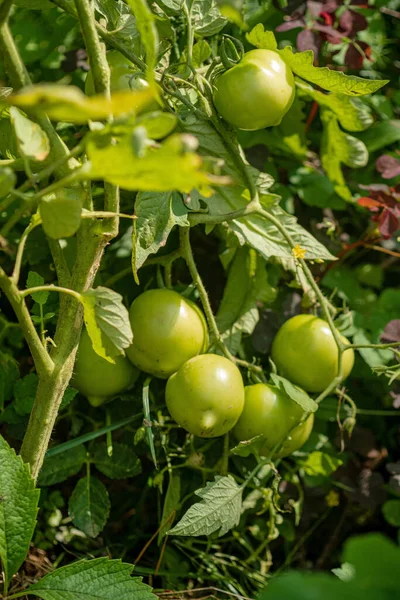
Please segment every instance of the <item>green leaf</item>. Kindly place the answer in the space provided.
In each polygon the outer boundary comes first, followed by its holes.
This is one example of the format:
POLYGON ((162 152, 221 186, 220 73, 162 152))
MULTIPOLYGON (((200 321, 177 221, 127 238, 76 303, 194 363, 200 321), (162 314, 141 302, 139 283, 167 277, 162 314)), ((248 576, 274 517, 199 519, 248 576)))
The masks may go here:
POLYGON ((193 27, 197 35, 204 36, 212 36, 220 32, 227 22, 226 18, 222 16, 216 0, 193 0, 192 2, 188 2, 188 0, 184 0, 190 7, 190 14, 193 27))
POLYGON ((72 493, 69 502, 69 512, 74 525, 84 532, 88 536, 93 538, 97 537, 104 527, 107 521, 110 510, 110 502, 107 490, 103 484, 93 476, 80 479, 72 493))
POLYGON ((151 593, 151 588, 143 583, 140 577, 130 577, 134 566, 117 560, 110 560, 106 558, 99 558, 95 559, 79 561, 53 571, 28 588, 25 592, 30 595, 34 595, 45 600, 126 600, 130 599, 139 600, 156 600, 156 596, 151 593))
POLYGON ((400 120, 386 120, 384 121, 375 123, 366 131, 358 135, 359 139, 365 144, 369 152, 374 152, 392 144, 400 140, 400 120))
POLYGON ((258 48, 262 49, 273 50, 273 51, 277 50, 277 44, 274 33, 271 31, 265 31, 263 26, 260 22, 250 32, 246 34, 246 38, 249 43, 258 48))
POLYGON ((199 67, 206 61, 211 57, 212 51, 210 46, 206 40, 199 40, 193 47, 192 59, 195 67, 199 67))
POLYGON ((40 113, 45 112, 50 119, 57 121, 65 121, 78 124, 85 124, 91 120, 105 120, 112 114, 116 116, 131 113, 138 113, 153 101, 156 95, 152 86, 140 91, 124 90, 113 93, 110 99, 102 95, 87 97, 79 88, 72 86, 65 86, 54 84, 45 84, 25 88, 18 93, 7 98, 8 102, 23 109, 33 110, 40 113))
POLYGON ((230 451, 232 454, 243 457, 247 457, 253 454, 256 456, 258 456, 265 442, 265 436, 261 434, 254 437, 249 440, 239 442, 239 444, 232 448, 230 451))
POLYGON ((132 265, 135 273, 144 263, 150 254, 157 253, 160 248, 164 246, 170 233, 174 226, 178 225, 187 228, 190 224, 187 216, 188 210, 184 204, 180 195, 174 192, 166 192, 162 193, 152 192, 138 193, 135 204, 135 213, 137 217, 134 227, 134 231, 132 265))
POLYGON ((57 484, 78 473, 86 460, 86 452, 84 444, 80 444, 69 450, 61 454, 56 455, 52 457, 46 457, 38 478, 38 486, 43 487, 57 484))
POLYGON ((175 513, 179 510, 181 503, 181 480, 177 469, 169 474, 169 481, 167 491, 165 497, 162 516, 161 519, 161 524, 164 523, 166 524, 160 529, 158 537, 158 545, 171 528, 175 517, 175 513))
POLYGON ((84 309, 84 318, 87 330, 92 342, 93 348, 98 355, 113 363, 113 357, 119 354, 123 353, 124 349, 130 346, 133 340, 133 335, 129 319, 129 314, 123 302, 122 296, 113 290, 103 287, 99 287, 95 289, 90 289, 82 294, 81 299, 84 309))
MULTIPOLYGON (((383 365, 387 362, 385 354, 382 350, 377 349, 373 348, 359 348, 358 351, 362 357, 369 367, 373 368, 378 367, 383 365)), ((360 328, 356 332, 353 337, 353 344, 368 345, 372 344, 371 338, 369 338, 364 330, 360 328)))
POLYGON ((258 307, 260 303, 272 302, 276 296, 276 289, 272 287, 268 281, 268 272, 265 260, 246 246, 237 250, 229 270, 228 278, 216 317, 218 327, 226 344, 232 353, 236 354, 241 342, 242 334, 252 334, 259 320, 259 312, 258 307))
POLYGON ((145 128, 147 133, 147 137, 155 140, 163 138, 167 136, 173 131, 177 124, 177 118, 174 114, 158 111, 154 111, 142 115, 135 120, 135 127, 141 126, 145 128))
MULTIPOLYGON (((197 120, 192 116, 188 116, 184 122, 184 127, 198 138, 200 151, 207 156, 212 156, 224 161, 224 173, 233 179, 233 185, 218 188, 211 197, 204 198, 211 215, 220 215, 244 208, 250 199, 242 175, 237 169, 228 151, 218 135, 209 123, 197 120)), ((267 261, 273 256, 293 259, 292 249, 287 242, 272 223, 264 218, 257 215, 252 215, 248 217, 231 221, 226 229, 233 231, 242 246, 246 243, 258 251, 267 261)), ((266 210, 281 222, 296 243, 306 250, 305 259, 317 259, 330 260, 334 259, 331 253, 306 230, 297 223, 297 219, 278 206, 272 205, 266 210)), ((273 181, 269 175, 266 179, 258 170, 248 167, 261 192, 261 201, 267 203, 271 198, 267 194, 265 183, 268 182, 268 186, 272 185, 273 181)), ((276 196, 272 196, 272 200, 276 202, 276 196)), ((236 139, 232 139, 232 143, 236 143, 236 139)), ((197 195, 192 192, 192 196, 197 195)))
POLYGON ((305 573, 292 571, 272 579, 258 597, 258 600, 348 600, 386 600, 383 598, 368 594, 366 589, 360 597, 360 589, 350 583, 345 583, 326 573, 305 573))
POLYGON ((356 132, 362 131, 368 128, 373 122, 373 118, 370 109, 367 104, 358 98, 354 98, 338 93, 325 94, 319 91, 315 90, 310 86, 303 84, 299 84, 299 91, 301 96, 305 95, 313 99, 321 106, 327 107, 335 114, 343 128, 349 131, 356 132))
POLYGON ((358 584, 362 590, 382 590, 389 594, 388 598, 395 598, 399 591, 400 587, 400 573, 399 569, 400 559, 400 548, 392 543, 393 542, 379 533, 372 533, 372 534, 357 536, 352 538, 346 542, 342 560, 351 564, 355 569, 354 582, 358 584))
POLYGON ((78 390, 73 388, 74 387, 67 387, 67 388, 64 393, 63 399, 60 406, 60 411, 66 408, 73 400, 78 393, 78 390))
POLYGON ((218 531, 218 535, 221 536, 225 534, 239 523, 241 511, 242 497, 242 489, 236 482, 231 475, 222 477, 216 476, 214 482, 207 482, 206 486, 195 491, 195 494, 202 498, 201 502, 192 505, 173 529, 169 530, 169 535, 179 535, 188 536, 209 535, 218 531))
POLYGON ((23 463, 21 457, 16 455, 14 450, 10 448, 2 436, 0 436, 0 554, 6 585, 10 582, 12 577, 17 571, 25 559, 36 523, 39 497, 39 490, 35 489, 35 485, 28 465, 23 463))
POLYGON ((146 73, 146 77, 149 82, 154 81, 154 70, 157 64, 158 44, 158 34, 155 22, 154 16, 145 0, 127 0, 127 3, 130 7, 136 18, 136 25, 146 53, 146 64, 147 68, 146 73))
POLYGON ((271 373, 271 378, 274 384, 300 406, 304 411, 309 412, 317 412, 318 406, 313 399, 309 397, 305 391, 299 387, 293 384, 288 380, 274 373, 271 373))
POLYGON ((368 152, 363 142, 358 139, 343 132, 339 127, 336 116, 330 110, 324 109, 321 112, 321 118, 324 126, 321 144, 321 162, 324 169, 334 186, 336 193, 342 198, 347 201, 351 200, 352 196, 351 192, 347 185, 341 169, 342 163, 351 168, 359 168, 366 165, 368 161, 368 152))
POLYGON ((326 67, 316 67, 313 65, 314 59, 314 51, 308 50, 294 54, 291 47, 286 47, 279 51, 282 58, 289 66, 296 75, 326 90, 353 96, 359 96, 373 93, 388 83, 390 80, 369 80, 354 76, 345 75, 343 72, 332 70, 326 67))
POLYGON ((321 208, 344 209, 346 204, 336 193, 333 185, 329 178, 315 168, 311 167, 301 166, 296 171, 290 178, 290 183, 296 187, 296 192, 304 203, 310 206, 316 206, 321 208))
POLYGON ((382 507, 382 511, 385 519, 389 524, 395 527, 400 527, 400 500, 393 499, 385 502, 382 507))
POLYGON ((17 182, 17 178, 15 172, 9 167, 0 167, 0 198, 4 198, 14 189, 17 182))
MULTIPOLYGON (((29 271, 27 279, 26 288, 30 288, 44 285, 44 279, 37 273, 33 271, 29 271)), ((45 305, 48 299, 49 293, 48 291, 42 291, 31 294, 31 296, 35 302, 41 305, 45 305)))
POLYGON ((10 107, 10 117, 18 142, 18 146, 20 151, 26 158, 41 161, 45 160, 49 154, 50 148, 48 137, 38 124, 31 121, 26 117, 15 107, 10 107))
POLYGON ((149 145, 139 157, 134 151, 130 131, 124 131, 120 138, 114 138, 113 144, 109 133, 97 132, 88 138, 87 151, 90 161, 88 176, 94 179, 102 179, 129 190, 160 192, 172 190, 176 190, 188 193, 194 188, 199 188, 209 193, 210 176, 203 170, 203 160, 192 150, 195 146, 195 139, 176 134, 171 136, 159 146, 149 145))
POLYGON ((312 476, 317 476, 321 475, 327 477, 336 471, 338 467, 342 465, 343 461, 339 458, 320 451, 314 451, 308 455, 306 459, 301 464, 302 467, 307 475, 312 476))
POLYGON ((43 229, 46 235, 53 239, 59 239, 73 236, 78 230, 81 224, 81 217, 83 202, 83 197, 82 192, 79 188, 75 189, 71 188, 64 188, 55 193, 44 196, 39 203, 39 211, 43 226, 43 229))
POLYGON ((97 444, 94 449, 92 456, 93 461, 97 469, 111 479, 124 479, 129 477, 133 477, 141 473, 142 469, 141 464, 139 459, 129 446, 119 443, 112 443, 112 453, 109 457, 107 445, 105 443, 97 444))
POLYGON ((36 393, 38 382, 38 377, 34 372, 16 381, 14 388, 14 408, 19 415, 29 415, 32 409, 36 393))

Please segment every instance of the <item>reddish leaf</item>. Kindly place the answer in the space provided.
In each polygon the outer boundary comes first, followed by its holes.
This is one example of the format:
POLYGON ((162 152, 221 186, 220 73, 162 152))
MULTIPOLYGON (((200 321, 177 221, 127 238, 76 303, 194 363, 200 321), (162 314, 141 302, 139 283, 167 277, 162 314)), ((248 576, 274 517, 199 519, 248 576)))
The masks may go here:
POLYGON ((366 29, 368 25, 366 18, 362 15, 358 13, 351 10, 345 10, 341 15, 339 21, 339 25, 342 32, 344 36, 349 37, 354 37, 359 32, 366 29))
POLYGON ((391 179, 400 175, 400 161, 394 157, 387 155, 383 155, 377 159, 376 164, 376 168, 381 174, 384 179, 391 179))
POLYGON ((305 27, 305 23, 303 20, 299 19, 293 19, 295 20, 290 20, 283 23, 275 28, 276 31, 281 32, 288 31, 297 28, 301 28, 305 27))
POLYGON ((318 56, 319 50, 319 46, 318 39, 317 35, 308 29, 304 29, 298 34, 296 43, 299 51, 312 50, 314 53, 315 60, 318 56))
POLYGON ((324 3, 311 0, 307 1, 307 7, 309 14, 315 18, 319 17, 324 7, 324 3))
POLYGON ((381 214, 378 221, 378 226, 379 230, 384 238, 387 239, 391 238, 394 233, 398 230, 399 226, 399 220, 395 213, 391 209, 385 208, 381 214))
MULTIPOLYGON (((381 335, 381 341, 384 343, 400 342, 400 319, 394 319, 387 323, 383 332, 381 335)), ((400 470, 399 473, 400 475, 400 470)))
POLYGON ((363 65, 364 58, 369 58, 371 54, 371 50, 369 46, 364 42, 357 42, 357 48, 354 44, 349 44, 345 57, 345 63, 349 68, 354 69, 361 69, 363 65), (360 52, 359 47, 363 50, 364 54, 360 52))
POLYGON ((357 200, 358 204, 374 212, 378 211, 384 205, 380 202, 369 197, 362 197, 357 200))

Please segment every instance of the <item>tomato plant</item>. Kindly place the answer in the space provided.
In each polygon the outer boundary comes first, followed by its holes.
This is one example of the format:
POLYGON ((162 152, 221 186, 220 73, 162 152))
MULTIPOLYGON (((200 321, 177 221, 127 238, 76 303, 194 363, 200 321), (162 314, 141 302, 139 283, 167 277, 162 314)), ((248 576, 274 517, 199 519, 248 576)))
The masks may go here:
POLYGON ((296 426, 301 420, 304 413, 301 407, 284 392, 280 391, 277 387, 260 383, 245 387, 245 401, 243 411, 234 429, 234 435, 240 441, 245 441, 262 434, 265 440, 261 448, 261 454, 267 455, 276 447, 281 444, 276 453, 276 457, 286 457, 302 447, 309 437, 314 423, 313 413, 302 423, 296 426))
POLYGON ((130 318, 133 334, 133 343, 127 350, 127 356, 139 369, 158 377, 167 378, 174 373, 189 359, 207 350, 208 344, 208 334, 206 321, 202 313, 195 303, 172 290, 164 289, 155 289, 146 291, 135 299, 130 309, 130 318))
POLYGON ((248 51, 238 64, 234 66, 218 78, 215 84, 214 103, 220 115, 227 121, 239 129, 250 130, 256 130, 278 125, 293 103, 295 92, 294 78, 289 66, 285 62, 276 52, 261 49, 248 51))
POLYGON ((199 437, 211 438, 223 435, 232 429, 236 423, 243 409, 244 401, 244 388, 242 379, 239 369, 230 361, 224 357, 212 354, 208 354, 195 357, 185 362, 176 373, 169 378, 166 389, 166 404, 173 419, 187 431, 199 437))
POLYGON ((139 375, 139 371, 123 356, 116 356, 113 363, 98 355, 93 348, 91 340, 85 329, 82 333, 77 354, 71 385, 80 391, 88 400, 92 406, 98 406, 118 395, 134 384, 139 375))
POLYGON ((188 590, 193 597, 222 595, 267 600, 305 596, 366 598, 369 579, 380 596, 398 596, 399 460, 399 189, 400 92, 395 40, 400 36, 400 22, 394 3, 287 2, 196 0, 0 0, 0 563, 1 598, 79 596, 110 600, 131 597, 154 600, 149 582, 161 599, 188 590), (369 533, 382 530, 390 540, 369 533))
MULTIPOLYGON (((323 320, 311 315, 298 315, 288 320, 279 330, 274 340, 271 355, 280 373, 296 384, 311 392, 321 392, 330 385, 338 373, 338 349, 332 332, 328 324, 323 320)), ((352 348, 343 353, 342 366, 344 379, 348 377, 353 367, 354 361, 354 352, 352 348)), ((338 332, 340 338, 343 344, 348 345, 350 341, 338 332)))

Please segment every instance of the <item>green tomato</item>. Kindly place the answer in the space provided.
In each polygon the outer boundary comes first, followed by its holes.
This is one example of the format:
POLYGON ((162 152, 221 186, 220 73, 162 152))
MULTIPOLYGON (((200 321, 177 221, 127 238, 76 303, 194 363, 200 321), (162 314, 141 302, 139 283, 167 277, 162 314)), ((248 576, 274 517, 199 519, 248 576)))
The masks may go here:
MULTIPOLYGON (((124 90, 141 91, 147 89, 149 86, 148 82, 142 77, 139 74, 136 66, 119 52, 114 50, 107 52, 107 59, 110 69, 110 89, 111 93, 124 90)), ((85 91, 86 95, 91 96, 95 94, 93 78, 91 71, 89 71, 86 78, 85 85, 85 91)), ((159 105, 154 99, 146 108, 140 112, 147 112, 161 110, 159 105)))
POLYGON ((241 414, 244 404, 244 388, 242 378, 239 370, 234 363, 224 357, 213 354, 203 354, 186 361, 181 368, 169 378, 166 388, 166 404, 172 418, 187 431, 197 436, 207 438, 217 437, 225 434, 233 428, 241 414))
POLYGON ((257 49, 246 53, 240 62, 220 76, 215 83, 214 102, 217 110, 222 117, 231 124, 240 129, 249 130, 257 130, 278 125, 291 106, 295 95, 295 84, 292 72, 276 51, 257 49))
POLYGON ((92 406, 99 406, 111 398, 121 393, 135 383, 139 375, 139 371, 123 356, 119 355, 114 358, 115 364, 109 362, 97 354, 94 350, 89 335, 85 329, 82 333, 78 349, 71 385, 87 397, 92 406))
POLYGON ((261 455, 267 455, 278 444, 284 442, 276 457, 286 457, 302 447, 307 440, 312 430, 314 417, 312 413, 305 422, 292 429, 301 419, 304 412, 300 406, 287 395, 274 386, 260 383, 245 387, 245 402, 243 411, 234 430, 234 434, 239 441, 246 441, 258 435, 263 435, 265 439, 260 451, 261 455))
MULTIPOLYGON (((271 356, 280 374, 295 384, 310 392, 323 392, 338 374, 338 350, 332 333, 327 322, 312 315, 301 314, 294 317, 285 322, 278 332, 273 342, 271 356)), ((354 352, 351 348, 343 353, 342 363, 344 380, 350 374, 354 363, 354 352)), ((343 335, 339 334, 344 343, 349 344, 348 340, 343 335)))
POLYGON ((127 350, 127 357, 141 370, 161 378, 167 378, 174 373, 189 359, 207 350, 209 341, 206 321, 202 313, 195 303, 185 298, 175 291, 167 289, 153 289, 145 292, 136 298, 130 307, 130 318, 133 334, 133 343, 127 350))

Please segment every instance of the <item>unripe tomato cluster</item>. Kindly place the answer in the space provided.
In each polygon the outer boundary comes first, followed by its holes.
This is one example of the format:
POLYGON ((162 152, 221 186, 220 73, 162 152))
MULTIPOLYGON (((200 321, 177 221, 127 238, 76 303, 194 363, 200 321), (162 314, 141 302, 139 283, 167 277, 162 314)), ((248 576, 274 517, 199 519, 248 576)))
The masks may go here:
MULTIPOLYGON (((303 409, 282 390, 275 386, 262 383, 244 386, 240 371, 233 362, 218 354, 207 354, 209 339, 205 317, 196 304, 173 290, 165 289, 153 289, 140 294, 131 305, 129 313, 134 342, 127 350, 126 357, 118 356, 113 364, 96 354, 86 330, 81 336, 72 384, 87 397, 92 405, 97 406, 118 395, 133 385, 139 376, 139 370, 163 379, 167 379, 165 397, 170 416, 185 430, 199 437, 210 438, 223 435, 231 430, 238 441, 245 441, 261 435, 260 455, 268 455, 272 450, 278 458, 286 456, 302 447, 310 435, 315 420, 312 414, 303 422, 303 409)), ((281 375, 310 392, 322 392, 338 374, 338 351, 333 334, 326 322, 312 315, 298 315, 285 322, 276 335, 272 349, 272 357, 281 375)), ((344 378, 350 374, 354 360, 354 351, 350 349, 344 352, 342 368, 344 378)), ((338 333, 344 343, 349 341, 338 333)))

